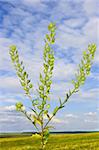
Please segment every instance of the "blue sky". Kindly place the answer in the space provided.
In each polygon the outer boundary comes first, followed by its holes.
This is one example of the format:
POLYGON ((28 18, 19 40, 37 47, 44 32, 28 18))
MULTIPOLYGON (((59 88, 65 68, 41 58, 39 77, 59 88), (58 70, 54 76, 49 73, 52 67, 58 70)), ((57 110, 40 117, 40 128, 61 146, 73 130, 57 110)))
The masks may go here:
POLYGON ((31 78, 35 88, 34 91, 34 95, 39 79, 39 74, 42 69, 42 61, 44 42, 44 37, 47 32, 47 27, 50 22, 55 22, 57 26, 56 37, 56 42, 53 47, 55 52, 55 64, 53 80, 53 84, 51 90, 51 107, 50 111, 54 109, 55 105, 58 104, 58 98, 61 97, 64 99, 65 94, 72 86, 71 82, 77 69, 77 66, 82 56, 82 51, 86 49, 88 44, 93 43, 97 43, 97 51, 95 57, 94 63, 92 68, 91 73, 86 82, 84 86, 80 88, 80 92, 71 97, 66 106, 63 110, 61 110, 53 120, 51 124, 55 126, 54 130, 58 131, 89 130, 99 130, 99 51, 98 47, 99 47, 98 35, 99 29, 98 30, 99 22, 99 10, 98 12, 99 5, 98 0, 34 0, 0 0, 0 132, 21 131, 34 131, 34 127, 32 127, 31 123, 21 114, 15 111, 15 102, 22 101, 28 107, 29 100, 24 96, 24 92, 21 88, 20 84, 16 76, 15 71, 11 63, 9 52, 9 46, 14 43, 18 47, 21 60, 23 60, 30 77, 31 78))

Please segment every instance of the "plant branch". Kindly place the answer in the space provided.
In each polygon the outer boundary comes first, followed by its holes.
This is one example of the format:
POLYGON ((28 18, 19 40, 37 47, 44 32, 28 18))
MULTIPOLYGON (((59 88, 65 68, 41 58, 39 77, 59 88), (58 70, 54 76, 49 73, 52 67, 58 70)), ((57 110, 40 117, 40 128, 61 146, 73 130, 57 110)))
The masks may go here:
POLYGON ((29 117, 26 112, 27 111, 23 111, 21 110, 22 113, 30 120, 37 130, 39 133, 39 129, 36 125, 34 121, 32 121, 31 117, 29 117))

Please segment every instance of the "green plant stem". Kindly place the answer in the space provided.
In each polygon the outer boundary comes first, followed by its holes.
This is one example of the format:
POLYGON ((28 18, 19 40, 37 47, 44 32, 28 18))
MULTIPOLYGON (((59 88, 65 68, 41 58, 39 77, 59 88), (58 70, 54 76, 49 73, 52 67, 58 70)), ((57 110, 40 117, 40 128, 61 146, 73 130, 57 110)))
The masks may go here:
POLYGON ((43 118, 42 116, 42 120, 41 131, 41 143, 42 147, 41 145, 42 149, 43 150, 44 148, 44 140, 43 136, 44 136, 43 123, 43 118))
MULTIPOLYGON (((33 105, 34 109, 32 109, 37 116, 38 116, 37 109, 36 111, 35 105, 34 107, 33 105)), ((32 99, 31 95, 27 94, 27 95, 30 99, 32 101, 34 99, 32 99)))
POLYGON ((37 130, 39 133, 39 129, 29 116, 27 115, 26 111, 20 111, 30 120, 37 130))
MULTIPOLYGON (((42 117, 41 130, 41 138, 42 150, 44 149, 44 137, 43 139, 44 135, 44 128, 43 130, 44 120, 43 115, 44 105, 42 108, 42 117)), ((46 91, 43 91, 43 96, 45 92, 46 91)), ((43 99, 42 103, 44 101, 44 97, 43 99)))
MULTIPOLYGON (((74 90, 76 89, 72 90, 72 91, 68 96, 58 108, 57 112, 56 113, 61 109, 65 106, 64 105, 68 100, 73 93, 78 92, 74 90)), ((44 128, 45 129, 49 123, 53 118, 56 114, 53 114, 49 119, 45 125, 44 128)))

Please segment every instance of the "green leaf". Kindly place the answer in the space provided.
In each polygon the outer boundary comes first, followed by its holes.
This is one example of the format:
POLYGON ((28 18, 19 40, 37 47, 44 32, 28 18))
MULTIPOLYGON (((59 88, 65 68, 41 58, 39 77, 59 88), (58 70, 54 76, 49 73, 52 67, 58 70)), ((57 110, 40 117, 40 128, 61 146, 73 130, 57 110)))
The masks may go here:
POLYGON ((25 87, 24 90, 28 93, 29 92, 29 88, 25 87))
POLYGON ((26 79, 22 76, 21 75, 21 80, 25 81, 24 80, 26 79))
POLYGON ((49 93, 50 87, 50 85, 47 85, 47 90, 49 93))
POLYGON ((33 88, 33 85, 31 84, 30 83, 29 88, 33 88))
POLYGON ((38 109, 41 110, 42 110, 42 105, 37 106, 38 109))
POLYGON ((51 32, 51 35, 50 35, 53 39, 55 36, 55 32, 51 32))
POLYGON ((44 100, 48 99, 47 98, 46 94, 45 96, 44 94, 44 100))
POLYGON ((21 75, 18 71, 17 74, 20 79, 21 77, 21 75))
POLYGON ((49 129, 46 128, 44 131, 44 136, 46 141, 49 136, 49 129))
POLYGON ((46 38, 50 43, 50 38, 48 34, 46 34, 46 38))
POLYGON ((42 113, 47 114, 48 112, 48 110, 44 110, 44 112, 42 113))
POLYGON ((40 125, 42 124, 42 121, 39 119, 41 118, 39 118, 34 115, 32 115, 32 117, 34 120, 34 122, 40 125))
POLYGON ((26 84, 25 83, 20 81, 22 86, 24 87, 26 84))
POLYGON ((86 74, 89 75, 90 73, 90 71, 86 71, 86 74))
POLYGON ((56 106, 53 112, 53 115, 55 115, 59 109, 59 108, 60 107, 56 106))
POLYGON ((31 83, 30 82, 30 80, 27 80, 27 84, 31 83))
POLYGON ((41 93, 40 96, 40 98, 44 99, 42 98, 44 98, 44 94, 41 93))
POLYGON ((48 26, 48 30, 51 31, 52 31, 52 28, 54 32, 56 27, 55 23, 50 23, 48 26))
POLYGON ((49 80, 49 76, 47 75, 46 74, 45 80, 48 81, 49 80))
POLYGON ((55 42, 55 38, 53 38, 51 42, 51 44, 54 44, 55 42))
POLYGON ((50 47, 49 45, 46 49, 46 52, 50 52, 50 47))
MULTIPOLYGON (((43 107, 46 103, 46 97, 42 102, 43 107)), ((44 95, 44 97, 45 97, 45 96, 44 95)))
POLYGON ((53 59, 53 55, 52 54, 48 54, 48 58, 51 59, 53 59))
POLYGON ((21 65, 18 63, 17 66, 19 69, 21 65))
POLYGON ((20 111, 22 109, 23 105, 21 102, 17 102, 15 106, 16 106, 16 110, 20 111))
POLYGON ((40 85, 39 88, 39 90, 43 91, 44 90, 44 86, 42 85, 40 85))
POLYGON ((50 104, 47 104, 46 107, 48 110, 50 108, 50 104))
POLYGON ((41 73, 40 74, 40 78, 39 76, 41 83, 43 80, 43 78, 41 73))
POLYGON ((43 64, 45 69, 48 70, 48 65, 44 63, 45 64, 43 64))
POLYGON ((61 98, 60 97, 59 100, 61 106, 62 104, 61 98))
POLYGON ((37 99, 36 99, 32 101, 32 105, 34 106, 39 104, 39 100, 37 99))
POLYGON ((75 89, 78 89, 79 87, 79 83, 76 83, 75 85, 75 89))
POLYGON ((25 71, 23 74, 24 78, 27 74, 25 71))
POLYGON ((46 126, 46 129, 54 129, 54 127, 52 126, 46 126))
POLYGON ((51 72, 54 68, 55 67, 51 66, 50 70, 51 72))
POLYGON ((14 45, 10 46, 11 51, 14 52, 15 52, 16 48, 16 47, 17 46, 14 45))
POLYGON ((22 73, 23 69, 21 68, 19 68, 19 72, 22 73))
POLYGON ((47 72, 47 70, 45 68, 44 71, 45 75, 47 72))

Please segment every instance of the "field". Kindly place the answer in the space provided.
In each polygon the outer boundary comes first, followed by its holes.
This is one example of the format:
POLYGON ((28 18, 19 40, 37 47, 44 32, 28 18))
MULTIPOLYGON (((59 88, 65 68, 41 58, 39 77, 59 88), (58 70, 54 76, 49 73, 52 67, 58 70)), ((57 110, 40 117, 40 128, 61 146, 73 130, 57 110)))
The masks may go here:
MULTIPOLYGON (((48 144, 47 145, 46 150, 99 150, 99 132, 97 133, 90 133, 74 134, 51 134, 49 140, 48 144)), ((28 135, 30 136, 23 135, 25 136, 19 135, 14 135, 11 137, 6 137, 0 138, 0 150, 40 150, 40 141, 39 137, 35 135, 32 136, 28 135)))

